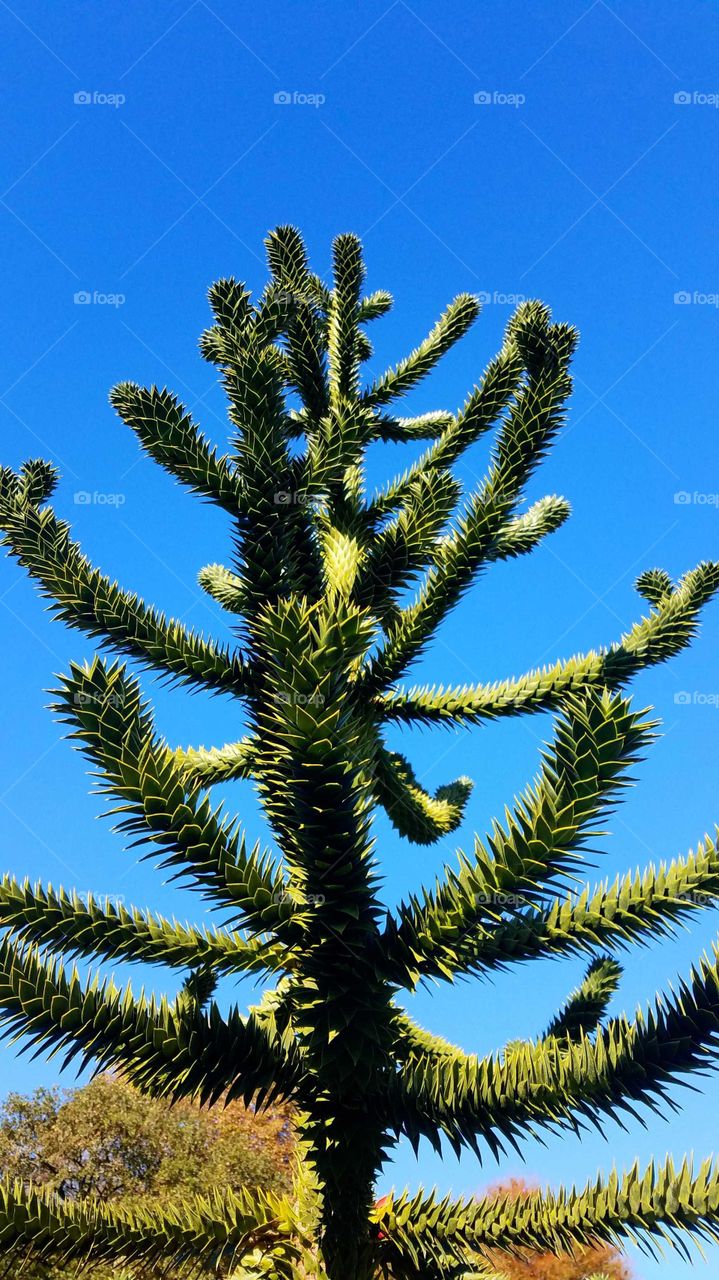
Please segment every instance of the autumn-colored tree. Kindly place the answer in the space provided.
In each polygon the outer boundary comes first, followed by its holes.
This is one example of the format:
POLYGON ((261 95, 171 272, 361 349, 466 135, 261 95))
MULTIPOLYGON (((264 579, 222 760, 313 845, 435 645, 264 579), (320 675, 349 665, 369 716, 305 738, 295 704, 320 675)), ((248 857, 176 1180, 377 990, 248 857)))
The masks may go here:
MULTIPOLYGON (((627 1260, 612 1247, 602 1243, 579 1249, 571 1254, 559 1254, 542 1251, 513 1256, 499 1250, 492 1260, 502 1280, 632 1280, 632 1273, 627 1260)), ((496 1193, 498 1199, 505 1197, 518 1198, 528 1195, 532 1188, 524 1179, 514 1178, 497 1186, 496 1193)))

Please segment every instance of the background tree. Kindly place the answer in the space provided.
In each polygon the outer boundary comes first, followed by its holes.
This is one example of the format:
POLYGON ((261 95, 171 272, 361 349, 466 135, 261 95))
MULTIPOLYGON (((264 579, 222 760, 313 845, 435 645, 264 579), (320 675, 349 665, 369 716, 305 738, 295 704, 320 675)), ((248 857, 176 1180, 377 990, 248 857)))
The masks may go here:
MULTIPOLYGON (((200 1196, 212 1191, 240 1191, 247 1185, 285 1194, 291 1189, 292 1124, 288 1109, 278 1105, 258 1114, 237 1102, 210 1110, 185 1100, 175 1103, 147 1097, 126 1081, 105 1073, 78 1090, 38 1089, 31 1095, 10 1094, 0 1109, 0 1177, 47 1188, 67 1202, 90 1198, 128 1208, 167 1204, 181 1196, 200 1196)), ((23 1273, 30 1280, 61 1280, 76 1274, 75 1263, 30 1265, 23 1273)), ((117 1269, 102 1264, 89 1270, 93 1280, 117 1280, 117 1269)))
MULTIPOLYGON (((632 1280, 632 1274, 628 1262, 610 1245, 599 1244, 579 1249, 576 1253, 559 1255, 542 1251, 520 1256, 508 1256, 505 1251, 499 1251, 488 1260, 496 1266, 497 1275, 507 1280, 632 1280)), ((526 1196, 532 1188, 525 1180, 515 1178, 492 1189, 487 1193, 501 1199, 507 1196, 519 1198, 526 1196)))
POLYGON ((332 288, 311 272, 298 232, 282 227, 267 240, 271 282, 255 305, 241 283, 223 279, 209 292, 215 323, 202 339, 202 352, 219 370, 230 403, 231 451, 219 455, 170 392, 122 382, 111 399, 148 454, 181 482, 223 508, 232 522, 234 563, 203 568, 199 580, 237 625, 237 644, 214 643, 162 615, 90 565, 48 503, 57 479, 50 464, 35 460, 0 479, 0 523, 8 549, 36 580, 60 619, 170 680, 237 699, 245 735, 212 750, 169 746, 158 734, 134 673, 101 657, 70 670, 55 693, 55 708, 89 759, 124 831, 225 911, 226 925, 205 931, 7 878, 0 893, 0 917, 9 934, 0 954, 0 1004, 7 1030, 122 1072, 151 1096, 294 1103, 298 1117, 298 1170, 292 1198, 244 1191, 140 1212, 65 1202, 8 1185, 0 1207, 0 1237, 6 1246, 164 1266, 241 1266, 243 1275, 431 1278, 472 1272, 477 1254, 535 1248, 555 1251, 600 1240, 718 1234, 719 1170, 712 1165, 634 1169, 578 1189, 461 1201, 410 1192, 375 1206, 375 1182, 389 1148, 399 1137, 495 1152, 544 1127, 572 1126, 662 1098, 671 1080, 696 1072, 714 1058, 719 1008, 718 958, 703 958, 679 991, 633 1017, 604 1018, 620 976, 612 951, 657 937, 719 896, 719 853, 709 836, 685 859, 575 892, 585 849, 595 842, 656 727, 622 692, 633 674, 680 651, 695 634, 699 610, 719 587, 719 564, 703 563, 676 583, 660 568, 642 573, 636 585, 648 609, 614 646, 489 686, 409 688, 397 684, 482 569, 530 551, 568 517, 567 501, 550 495, 522 510, 526 487, 562 427, 577 334, 536 301, 522 304, 508 325, 504 346, 458 412, 398 418, 391 407, 418 383, 477 318, 478 302, 460 294, 410 356, 366 387, 359 374, 372 349, 364 327, 390 309, 389 294, 363 294, 364 268, 356 236, 334 241, 332 288), (393 913, 383 903, 370 817, 381 805, 401 835, 422 845, 437 842, 460 825, 471 784, 463 777, 429 794, 384 737, 387 725, 466 724, 543 710, 556 714, 538 776, 487 835, 393 913), (592 955, 585 980, 539 1038, 480 1059, 422 1030, 403 1010, 399 995, 429 977, 445 981, 544 955, 592 955), (152 1000, 64 969, 55 954, 163 963, 189 972, 177 1001, 152 1000), (283 860, 247 842, 238 823, 210 804, 208 788, 233 779, 253 779, 283 860), (379 441, 431 442, 406 472, 371 496, 365 493, 363 465, 368 446, 379 441), (275 983, 246 1017, 212 998, 216 977, 241 972, 271 975, 275 983), (487 474, 462 506, 452 464, 496 425, 487 474))
MULTIPOLYGON (((201 1196, 210 1190, 239 1192, 246 1185, 289 1193, 293 1134, 291 1113, 280 1105, 258 1114, 238 1103, 206 1110, 185 1100, 173 1105, 164 1100, 148 1098, 127 1082, 106 1072, 78 1089, 38 1088, 30 1096, 11 1092, 0 1108, 0 1177, 47 1188, 68 1201, 90 1196, 127 1207, 171 1203, 181 1196, 201 1196)), ((610 1280, 631 1280, 628 1264, 609 1246, 595 1246, 570 1257, 543 1252, 514 1258, 499 1250, 494 1260, 498 1274, 509 1280, 583 1280, 601 1272, 610 1280)), ((77 1272, 74 1264, 31 1264, 22 1271, 27 1280, 67 1280, 77 1272)), ((488 1194, 522 1196, 531 1188, 524 1180, 513 1179, 488 1194)), ((92 1280, 117 1280, 116 1268, 89 1265, 92 1280)))
POLYGON ((78 1090, 38 1089, 31 1095, 10 1094, 0 1109, 0 1174, 47 1187, 70 1200, 92 1195, 102 1200, 165 1201, 179 1192, 198 1194, 212 1187, 260 1186, 280 1193, 291 1189, 292 1124, 288 1109, 279 1105, 257 1114, 237 1102, 208 1110, 184 1100, 173 1105, 163 1099, 149 1099, 127 1081, 105 1073, 78 1090))

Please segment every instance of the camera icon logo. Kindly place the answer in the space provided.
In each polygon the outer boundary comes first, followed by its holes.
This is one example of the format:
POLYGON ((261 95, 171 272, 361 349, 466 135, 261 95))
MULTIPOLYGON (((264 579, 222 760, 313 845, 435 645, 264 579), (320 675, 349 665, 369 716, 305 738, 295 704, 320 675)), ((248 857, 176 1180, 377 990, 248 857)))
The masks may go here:
POLYGON ((73 96, 73 100, 76 105, 86 105, 92 103, 92 94, 88 91, 76 91, 73 96))
POLYGON ((274 501, 275 505, 289 505, 292 501, 292 494, 287 491, 279 491, 274 494, 274 501))
POLYGON ((279 91, 274 94, 274 103, 280 105, 287 105, 292 103, 292 94, 287 91, 279 91))
POLYGON ((476 295, 478 302, 482 305, 489 305, 492 301, 492 292, 481 290, 476 295))
POLYGON ((477 105, 487 105, 492 103, 492 93, 489 91, 479 91, 474 94, 474 103, 477 105))
POLYGON ((674 703, 678 705, 689 705, 692 701, 692 694, 688 691, 680 691, 674 694, 674 703))
POLYGON ((673 100, 676 105, 689 105, 692 101, 692 94, 687 91, 679 91, 674 94, 673 100))
POLYGON ((692 299, 691 292, 683 290, 681 290, 674 293, 674 303, 680 305, 686 305, 691 303, 692 299))
POLYGON ((674 494, 674 505, 686 505, 691 503, 692 499, 692 494, 688 491, 679 491, 674 494))
POLYGON ((92 501, 92 494, 88 491, 77 491, 74 495, 74 503, 78 505, 89 505, 92 501))
POLYGON ((81 290, 74 293, 74 303, 77 305, 89 305, 92 301, 92 296, 89 291, 81 290))

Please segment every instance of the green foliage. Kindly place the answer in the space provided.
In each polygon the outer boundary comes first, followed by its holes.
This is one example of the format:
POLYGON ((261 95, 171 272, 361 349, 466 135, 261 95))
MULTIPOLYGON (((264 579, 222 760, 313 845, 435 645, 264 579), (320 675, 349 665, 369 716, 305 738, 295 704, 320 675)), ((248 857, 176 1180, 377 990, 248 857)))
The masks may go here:
POLYGON ((277 1192, 290 1191, 292 1140, 291 1115, 280 1107, 255 1114, 238 1103, 207 1110, 186 1102, 173 1105, 144 1095, 123 1078, 101 1074, 84 1087, 67 1091, 40 1088, 30 1095, 10 1094, 0 1109, 0 1169, 3 1175, 41 1186, 74 1200, 91 1196, 115 1203, 170 1202, 177 1193, 196 1194, 216 1188, 237 1191, 247 1184, 277 1192))
POLYGON ((688 1160, 677 1169, 669 1159, 661 1167, 650 1164, 642 1171, 637 1163, 623 1177, 614 1172, 577 1190, 552 1192, 535 1191, 521 1197, 491 1195, 479 1200, 454 1201, 421 1194, 386 1198, 374 1216, 386 1246, 387 1264, 385 1275, 393 1275, 392 1266, 398 1264, 414 1280, 430 1275, 456 1274, 467 1255, 496 1249, 515 1250, 535 1249, 561 1251, 602 1241, 612 1243, 628 1238, 640 1243, 652 1242, 673 1243, 683 1249, 685 1233, 716 1241, 719 1204, 719 1168, 706 1161, 696 1173, 688 1160), (404 1269, 406 1257, 412 1262, 404 1269))
MULTIPOLYGON (((481 1280, 633 1280, 633 1273, 626 1258, 610 1244, 593 1241, 585 1246, 577 1246, 575 1242, 571 1251, 558 1252, 532 1249, 509 1252, 501 1249, 489 1254, 487 1270, 477 1270, 481 1280)), ((512 1199, 526 1199, 535 1189, 522 1179, 513 1178, 490 1189, 488 1194, 498 1201, 506 1202, 512 1199)))
POLYGON ((546 1032, 546 1036, 564 1042, 580 1040, 585 1035, 594 1031, 607 1011, 608 1006, 619 985, 622 971, 621 967, 612 957, 598 957, 591 963, 581 984, 570 996, 563 1007, 552 1020, 546 1032))
MULTIPOLYGON (((135 1210, 170 1206, 177 1198, 231 1192, 239 1195, 248 1184, 279 1195, 291 1191, 292 1117, 284 1109, 270 1109, 258 1115, 236 1103, 209 1111, 185 1102, 171 1106, 143 1095, 123 1079, 103 1074, 84 1087, 70 1091, 39 1089, 29 1096, 11 1093, 0 1110, 0 1176, 53 1193, 65 1204, 105 1205, 135 1210)), ((71 1280, 75 1265, 48 1262, 29 1265, 26 1280, 71 1280)), ((92 1280, 112 1280, 114 1268, 99 1264, 91 1268, 92 1280)))
POLYGON ((680 652, 695 636, 700 610, 719 587, 719 564, 701 564, 676 583, 660 568, 642 573, 635 584, 648 609, 613 646, 488 686, 407 688, 400 682, 479 573, 533 550, 568 518, 569 504, 555 494, 527 502, 526 488, 563 427, 576 333, 532 300, 511 318, 501 350, 458 411, 394 417, 394 404, 420 381, 478 317, 477 300, 461 294, 409 356, 365 387, 361 368, 372 352, 365 327, 390 309, 389 294, 364 291, 361 245, 352 234, 336 239, 331 287, 311 271, 299 232, 281 226, 267 240, 270 283, 256 303, 240 282, 222 279, 209 291, 214 320, 200 344, 227 391, 231 438, 225 454, 209 444, 171 392, 121 383, 111 400, 148 455, 188 488, 221 507, 231 520, 233 562, 201 568, 199 583, 226 611, 241 643, 222 647, 169 621, 91 566, 47 503, 56 482, 52 467, 36 461, 0 474, 0 530, 6 546, 38 583, 59 618, 157 674, 238 700, 245 730, 236 741, 207 747, 169 746, 159 735, 135 674, 101 658, 70 670, 55 692, 54 708, 91 764, 121 831, 224 912, 224 923, 207 930, 6 878, 0 887, 0 1017, 8 1034, 102 1067, 111 1065, 153 1099, 290 1103, 297 1109, 298 1161, 291 1193, 238 1190, 227 1177, 220 1192, 134 1207, 72 1201, 22 1181, 4 1184, 0 1238, 10 1254, 111 1262, 138 1274, 151 1267, 323 1280, 441 1280, 496 1271, 497 1251, 585 1249, 592 1241, 717 1235, 719 1172, 711 1167, 632 1171, 584 1189, 462 1202, 407 1195, 375 1205, 375 1180, 397 1138, 498 1151, 545 1127, 575 1127, 668 1099, 667 1088, 714 1062, 719 1024, 717 959, 703 958, 678 991, 633 1018, 606 1016, 621 976, 614 953, 661 936, 719 898, 717 843, 707 836, 695 855, 585 889, 585 854, 602 846, 606 822, 657 727, 623 692, 631 676, 680 652), (384 906, 371 817, 379 805, 402 837, 428 846, 461 824, 472 782, 463 777, 426 792, 408 757, 387 745, 387 725, 463 724, 547 710, 555 713, 554 732, 534 781, 458 862, 392 912, 384 906), (402 1009, 401 994, 424 979, 451 980, 537 957, 583 952, 590 961, 585 977, 541 1036, 479 1059, 417 1027, 402 1009), (65 970, 59 957, 150 962, 185 971, 180 995, 171 1003, 65 970), (211 786, 232 780, 255 783, 279 854, 248 846, 239 823, 210 802, 211 786), (363 463, 370 444, 427 440, 421 457, 379 492, 367 494, 363 463), (223 1011, 214 993, 218 977, 248 972, 276 977, 253 1009, 223 1011), (466 497, 451 468, 490 430, 495 432, 486 474, 466 497))
POLYGON ((222 507, 232 515, 238 515, 242 508, 241 486, 235 471, 226 459, 218 459, 215 451, 207 444, 190 417, 170 392, 153 387, 147 390, 131 383, 122 383, 111 392, 111 401, 120 416, 135 432, 147 454, 183 483, 222 507))

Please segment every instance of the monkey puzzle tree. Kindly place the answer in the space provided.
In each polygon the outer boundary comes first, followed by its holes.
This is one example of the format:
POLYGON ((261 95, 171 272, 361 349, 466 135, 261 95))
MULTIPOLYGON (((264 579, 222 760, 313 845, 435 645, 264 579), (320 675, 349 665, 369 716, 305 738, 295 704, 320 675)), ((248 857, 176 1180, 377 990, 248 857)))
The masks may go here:
POLYGON ((149 1095, 215 1101, 289 1099, 297 1107, 300 1155, 293 1197, 246 1191, 132 1213, 108 1206, 64 1205, 29 1187, 5 1185, 0 1206, 0 1238, 7 1249, 236 1272, 242 1276, 321 1276, 329 1280, 444 1277, 484 1273, 497 1250, 559 1249, 634 1236, 717 1235, 719 1168, 636 1168, 575 1190, 457 1201, 419 1192, 375 1200, 375 1182, 389 1148, 400 1136, 494 1152, 545 1127, 572 1126, 660 1098, 672 1080, 704 1067, 715 1054, 719 1009, 718 962, 704 958, 679 991, 645 1013, 602 1021, 620 969, 608 952, 667 934, 676 922, 719 898, 719 853, 713 839, 671 865, 578 892, 583 850, 595 840, 655 727, 621 692, 633 674, 680 651, 694 635, 699 610, 719 585, 719 564, 701 564, 675 584, 662 569, 643 573, 636 586, 650 608, 614 646, 500 683, 460 688, 407 688, 397 684, 481 570, 529 551, 568 517, 567 502, 550 496, 521 511, 524 488, 561 428, 576 334, 535 301, 522 305, 508 324, 505 343, 459 412, 399 418, 392 408, 469 328, 480 308, 468 294, 455 299, 417 350, 368 386, 360 384, 360 367, 372 352, 364 327, 391 308, 386 292, 364 294, 360 243, 350 234, 335 240, 332 288, 310 271, 298 232, 282 227, 267 239, 271 281, 255 305, 241 283, 223 279, 209 293, 216 322, 202 338, 202 353, 221 371, 233 433, 230 453, 218 455, 171 392, 122 383, 111 400, 146 452, 180 482, 225 510, 232 525, 234 560, 202 569, 199 580, 237 627, 237 645, 216 644, 159 613, 92 567, 49 506, 56 473, 41 460, 2 474, 0 521, 9 550, 39 583, 57 617, 173 681, 236 699, 246 734, 215 748, 172 748, 159 736, 135 675, 113 660, 72 667, 56 694, 56 709, 91 762, 123 830, 225 912, 226 927, 201 929, 6 878, 1 889, 0 918, 8 934, 0 955, 0 1007, 7 1031, 122 1073, 149 1095), (557 718, 538 776, 504 817, 427 890, 414 891, 395 912, 384 907, 371 827, 373 808, 381 805, 402 837, 429 846, 458 827, 472 785, 463 777, 430 794, 383 737, 386 725, 463 725, 550 709, 557 718), (548 955, 592 956, 586 979, 538 1040, 514 1043, 486 1059, 473 1056, 415 1026, 398 999, 425 979, 452 980, 548 955), (177 1001, 149 999, 64 969, 56 955, 162 963, 188 973, 177 1001), (207 797, 213 783, 253 779, 282 859, 255 845, 207 797), (362 459, 372 441, 429 442, 419 461, 377 493, 365 494, 362 459), (222 1013, 212 994, 217 977, 250 972, 275 979, 256 1008, 222 1013), (496 423, 488 472, 462 508, 453 463, 496 423))

